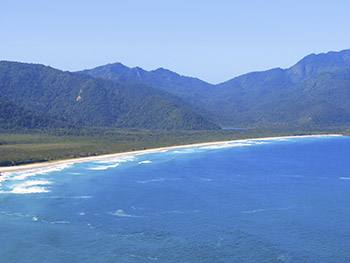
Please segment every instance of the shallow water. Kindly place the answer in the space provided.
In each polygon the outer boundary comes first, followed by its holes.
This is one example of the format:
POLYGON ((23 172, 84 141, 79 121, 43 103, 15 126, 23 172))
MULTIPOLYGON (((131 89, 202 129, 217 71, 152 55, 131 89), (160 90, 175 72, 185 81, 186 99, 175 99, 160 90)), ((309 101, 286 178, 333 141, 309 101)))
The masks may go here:
POLYGON ((68 165, 63 165, 16 173, 5 173, 1 180, 0 209, 0 262, 313 262, 350 262, 350 137, 324 137, 320 138, 299 138, 268 141, 254 141, 174 150, 166 152, 68 165))

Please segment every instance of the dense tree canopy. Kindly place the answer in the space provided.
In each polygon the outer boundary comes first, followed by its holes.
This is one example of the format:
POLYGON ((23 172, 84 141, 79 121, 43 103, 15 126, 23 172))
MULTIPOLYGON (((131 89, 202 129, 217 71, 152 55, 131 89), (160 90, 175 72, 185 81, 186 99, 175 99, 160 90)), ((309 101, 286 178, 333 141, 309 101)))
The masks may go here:
POLYGON ((38 114, 49 114, 57 118, 65 120, 79 126, 96 127, 140 128, 197 130, 202 129, 218 129, 216 125, 190 109, 184 101, 166 92, 154 89, 144 85, 136 84, 123 84, 112 81, 94 78, 84 74, 65 72, 41 65, 10 62, 0 62, 0 91, 3 97, 15 105, 22 107, 38 114))

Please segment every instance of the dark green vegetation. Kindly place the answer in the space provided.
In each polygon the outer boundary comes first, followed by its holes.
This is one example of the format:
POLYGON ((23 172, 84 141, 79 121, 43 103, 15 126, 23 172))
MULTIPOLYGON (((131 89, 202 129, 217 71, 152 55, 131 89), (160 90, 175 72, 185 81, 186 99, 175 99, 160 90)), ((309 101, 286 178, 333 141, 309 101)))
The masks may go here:
POLYGON ((71 158, 91 156, 112 153, 155 148, 168 146, 189 144, 203 142, 217 141, 250 138, 257 138, 273 136, 315 134, 330 133, 346 133, 350 134, 344 127, 333 128, 309 130, 299 130, 263 129, 233 130, 191 131, 161 131, 141 130, 97 129, 75 130, 60 129, 49 132, 42 132, 33 130, 32 133, 0 133, 0 166, 4 166, 71 158))
POLYGON ((108 80, 96 79, 84 74, 65 72, 41 65, 10 62, 0 62, 0 93, 8 103, 1 103, 2 112, 12 112, 14 107, 18 107, 17 112, 22 111, 26 116, 31 112, 36 115, 29 118, 28 122, 21 121, 21 114, 9 115, 3 121, 0 126, 5 127, 10 125, 11 119, 13 128, 31 128, 50 127, 57 120, 62 121, 61 128, 72 124, 78 127, 105 127, 128 128, 140 128, 193 130, 207 130, 219 128, 215 124, 196 113, 185 103, 180 99, 166 92, 157 90, 141 84, 123 84, 108 80), (52 120, 48 120, 50 115, 52 120))
POLYGON ((312 55, 307 56, 289 69, 282 69, 278 68, 266 71, 249 73, 217 85, 212 85, 196 79, 181 76, 175 73, 162 69, 148 72, 138 68, 130 69, 119 64, 111 64, 83 72, 99 77, 137 83, 145 83, 159 89, 163 89, 180 97, 199 108, 210 118, 223 126, 268 127, 287 127, 291 128, 302 127, 308 128, 318 126, 340 125, 341 126, 350 125, 350 83, 349 78, 350 58, 350 49, 339 52, 330 52, 326 54, 312 55))
POLYGON ((11 102, 4 98, 0 97, 0 129, 13 130, 24 129, 22 128, 30 129, 44 127, 57 128, 59 127, 72 128, 73 126, 66 122, 55 119, 48 115, 44 113, 40 114, 25 109, 11 102))

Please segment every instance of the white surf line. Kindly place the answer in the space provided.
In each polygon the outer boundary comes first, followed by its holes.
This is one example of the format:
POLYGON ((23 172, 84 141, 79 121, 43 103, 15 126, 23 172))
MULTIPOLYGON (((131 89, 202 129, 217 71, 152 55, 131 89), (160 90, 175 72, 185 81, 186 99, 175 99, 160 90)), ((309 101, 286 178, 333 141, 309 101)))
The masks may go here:
POLYGON ((7 167, 0 167, 0 173, 5 172, 10 172, 24 170, 28 170, 63 164, 71 164, 84 162, 88 162, 98 160, 104 160, 113 158, 133 156, 143 155, 145 154, 163 152, 176 149, 183 149, 195 147, 209 146, 216 145, 220 145, 230 143, 248 143, 252 141, 259 141, 287 139, 300 138, 324 137, 328 137, 343 136, 338 134, 323 134, 319 135, 310 135, 290 136, 270 137, 241 139, 225 141, 208 142, 192 144, 166 147, 157 148, 137 151, 123 152, 119 153, 96 156, 78 158, 55 161, 44 163, 38 163, 7 167))
POLYGON ((23 194, 40 193, 44 193, 51 192, 44 186, 50 185, 53 183, 49 181, 39 180, 34 180, 32 181, 27 181, 19 184, 11 185, 9 188, 13 190, 9 191, 8 192, 8 193, 19 194, 23 194))
POLYGON ((141 161, 137 164, 148 164, 153 162, 149 160, 144 160, 146 161, 141 161))
POLYGON ((345 180, 350 180, 350 177, 341 177, 338 179, 345 180))
POLYGON ((87 168, 89 170, 105 170, 111 168, 115 168, 121 164, 117 163, 116 164, 110 165, 104 165, 95 167, 87 168))

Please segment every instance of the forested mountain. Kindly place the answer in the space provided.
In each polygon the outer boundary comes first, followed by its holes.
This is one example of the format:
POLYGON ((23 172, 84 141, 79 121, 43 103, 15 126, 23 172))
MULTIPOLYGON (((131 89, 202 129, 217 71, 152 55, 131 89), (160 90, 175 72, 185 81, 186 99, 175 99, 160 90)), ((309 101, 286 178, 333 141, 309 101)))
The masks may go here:
MULTIPOLYGON (((235 116, 235 123, 239 125, 264 125, 303 126, 309 126, 350 125, 350 105, 348 102, 350 98, 350 72, 348 68, 341 71, 331 72, 325 72, 305 80, 293 85, 284 78, 278 81, 277 74, 266 83, 251 85, 251 90, 247 87, 241 88, 241 91, 235 94, 239 99, 226 100, 226 107, 218 107, 218 112, 220 109, 228 122, 230 114, 229 110, 237 110, 235 116)), ((213 98, 212 102, 219 101, 223 104, 223 98, 230 96, 222 93, 213 98)))
POLYGON ((348 114, 350 113, 350 106, 348 102, 350 98, 348 90, 350 86, 347 79, 349 74, 350 62, 350 50, 345 50, 338 52, 329 52, 325 54, 310 54, 288 69, 278 68, 260 72, 254 72, 243 75, 217 85, 212 85, 199 80, 181 76, 167 70, 157 70, 148 72, 138 68, 132 69, 122 66, 123 70, 120 70, 121 64, 112 64, 85 71, 84 72, 98 77, 130 82, 145 83, 157 88, 166 90, 182 98, 205 112, 208 117, 223 125, 232 126, 277 126, 350 125, 348 114))
POLYGON ((214 129, 218 128, 210 119, 224 126, 307 126, 350 125, 350 79, 350 50, 307 56, 288 69, 277 68, 265 71, 248 73, 217 85, 212 85, 196 78, 186 77, 162 68, 152 71, 146 71, 140 68, 129 68, 119 63, 111 64, 78 73, 65 72, 41 65, 1 61, 0 66, 0 127, 24 127, 28 128, 77 126, 86 127, 148 128, 159 129, 214 129))
MULTIPOLYGON (((339 88, 338 86, 346 77, 348 73, 347 69, 350 67, 350 50, 345 50, 340 52, 330 52, 326 54, 310 55, 304 58, 295 65, 287 69, 282 69, 278 68, 260 72, 254 72, 243 75, 218 85, 206 95, 211 98, 208 105, 213 109, 212 113, 215 119, 225 123, 231 123, 235 125, 290 125, 294 126, 307 125, 349 125, 348 119, 344 115, 339 112, 339 117, 337 122, 333 123, 336 108, 346 109, 350 107, 346 102, 339 105, 335 104, 334 98, 325 94, 336 94, 340 96, 346 96, 345 87, 339 88), (329 73, 339 72, 330 79, 326 78, 324 74, 329 73), (323 121, 316 121, 311 116, 322 116, 323 121), (318 83, 314 85, 311 83, 318 83)), ((202 106, 206 102, 200 102, 202 106)))
POLYGON ((139 67, 131 68, 127 67, 120 63, 115 63, 98 67, 88 70, 84 70, 79 72, 88 74, 94 77, 113 80, 125 83, 137 83, 146 84, 159 89, 165 90, 188 100, 196 100, 198 96, 208 91, 214 86, 197 78, 183 76, 169 70, 162 68, 150 71, 146 71, 139 67))
MULTIPOLYGON (((34 113, 38 116, 44 113, 59 119, 63 119, 78 126, 99 127, 138 128, 161 129, 214 129, 218 128, 215 124, 194 112, 180 99, 164 91, 157 90, 141 84, 123 84, 112 81, 94 78, 85 74, 65 72, 41 65, 1 61, 0 66, 0 93, 5 100, 1 101, 1 105, 7 108, 13 106, 19 111, 23 110, 23 117, 29 112, 34 113), (7 107, 5 103, 10 103, 7 107)), ((10 120, 12 115, 5 115, 10 120)))
POLYGON ((43 113, 41 114, 30 111, 23 108, 13 103, 2 97, 0 97, 0 129, 9 129, 13 130, 26 128, 24 129, 28 129, 51 128, 70 128, 74 126, 69 123, 61 120, 55 119, 43 113))

